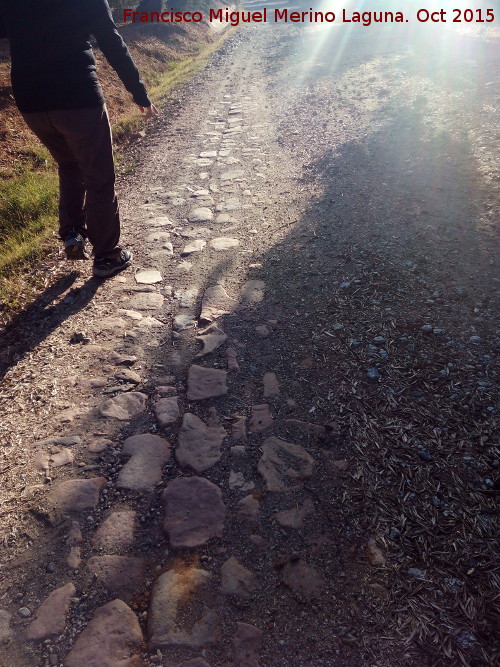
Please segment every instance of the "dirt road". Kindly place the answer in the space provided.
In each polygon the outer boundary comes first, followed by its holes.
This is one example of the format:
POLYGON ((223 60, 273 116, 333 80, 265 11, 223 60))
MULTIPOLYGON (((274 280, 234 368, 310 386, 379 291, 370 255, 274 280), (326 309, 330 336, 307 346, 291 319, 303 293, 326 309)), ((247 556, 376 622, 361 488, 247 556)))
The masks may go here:
POLYGON ((499 459, 495 449, 498 273, 494 223, 498 220, 497 106, 498 37, 493 29, 466 33, 438 26, 419 33, 414 25, 350 29, 266 25, 243 27, 199 75, 174 98, 145 140, 131 148, 129 173, 120 180, 125 242, 135 251, 135 268, 103 283, 90 278, 90 267, 74 266, 5 332, 0 442, 2 562, 0 572, 0 664, 10 667, 38 665, 156 665, 298 667, 309 665, 486 665, 495 663, 495 513, 499 459))

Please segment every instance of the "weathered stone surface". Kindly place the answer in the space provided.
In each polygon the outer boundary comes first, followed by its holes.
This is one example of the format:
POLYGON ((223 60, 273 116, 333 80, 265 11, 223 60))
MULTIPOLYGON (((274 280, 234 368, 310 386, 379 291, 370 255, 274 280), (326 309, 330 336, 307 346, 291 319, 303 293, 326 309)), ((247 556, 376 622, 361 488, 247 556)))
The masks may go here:
POLYGON ((69 612, 72 597, 74 596, 76 591, 75 587, 72 583, 68 583, 52 592, 41 605, 37 610, 35 618, 28 627, 26 634, 28 639, 34 641, 41 641, 58 636, 64 631, 66 624, 66 618, 69 612))
POLYGON ((236 471, 231 470, 228 483, 230 488, 234 490, 238 490, 244 492, 250 491, 256 487, 253 481, 246 481, 244 476, 242 472, 236 471))
POLYGON ((205 207, 200 207, 194 209, 189 212, 188 218, 189 222, 207 222, 213 220, 213 212, 209 208, 205 207))
POLYGON ((211 322, 225 314, 232 313, 238 305, 239 302, 229 296, 221 285, 216 285, 206 289, 203 297, 200 318, 201 321, 211 322))
POLYGON ((147 293, 140 292, 132 295, 128 300, 128 306, 133 309, 142 310, 158 310, 162 308, 164 302, 164 298, 161 294, 154 292, 145 292, 147 293))
POLYGON ((309 566, 306 562, 301 560, 287 562, 283 569, 283 582, 296 593, 308 599, 319 598, 324 587, 324 582, 313 567, 309 566))
POLYGON ((189 288, 175 291, 175 297, 179 302, 179 306, 182 308, 189 308, 195 305, 196 301, 199 291, 199 286, 194 285, 189 288))
POLYGON ((0 644, 6 643, 10 640, 13 635, 13 631, 10 625, 12 616, 8 611, 0 609, 0 644))
POLYGON ((261 280, 248 280, 243 286, 240 299, 240 303, 247 305, 254 305, 259 303, 263 301, 264 296, 265 286, 265 282, 261 280))
POLYGON ((141 383, 142 380, 139 374, 132 370, 128 368, 123 368, 114 374, 114 376, 117 380, 128 383, 137 384, 141 383))
POLYGON ((136 521, 136 512, 130 510, 114 512, 101 523, 93 538, 93 546, 104 549, 108 553, 112 553, 118 550, 125 549, 133 544, 136 521))
POLYGON ((234 664, 243 667, 259 667, 259 658, 262 647, 262 632, 254 626, 244 623, 237 623, 237 631, 233 640, 234 664))
POLYGON ((233 249, 240 245, 239 239, 226 237, 218 237, 210 240, 210 245, 214 250, 219 251, 223 251, 233 249))
POLYGON ((326 428, 323 426, 294 419, 288 419, 284 421, 288 425, 298 429, 303 433, 307 435, 313 435, 318 437, 325 436, 327 432, 326 428))
POLYGON ((312 475, 314 460, 301 445, 292 444, 275 437, 268 437, 262 445, 263 455, 258 464, 258 470, 265 480, 268 491, 287 491, 299 487, 302 481, 312 475))
POLYGON ((132 355, 123 355, 113 350, 110 355, 110 359, 115 365, 119 365, 129 367, 135 364, 137 360, 137 357, 132 355))
POLYGON ((238 503, 238 514, 244 519, 255 523, 259 520, 260 514, 260 504, 258 500, 251 494, 241 499, 238 503))
POLYGON ((221 446, 223 441, 227 434, 224 428, 219 425, 212 426, 208 426, 200 419, 196 416, 190 413, 186 413, 183 418, 182 426, 180 430, 175 454, 178 462, 182 467, 187 467, 195 472, 200 473, 210 468, 221 459, 221 446))
POLYGON ((227 336, 216 324, 212 324, 202 331, 200 333, 196 338, 198 340, 204 345, 202 351, 195 355, 195 358, 200 358, 209 354, 222 345, 227 340, 227 336))
POLYGON ((162 495, 165 510, 164 517, 163 530, 168 536, 172 548, 194 547, 206 543, 212 537, 218 537, 222 536, 226 511, 222 498, 222 493, 219 487, 203 478, 195 477, 175 479, 168 484, 162 495))
POLYGON ((246 417, 238 417, 232 425, 232 436, 236 441, 247 442, 246 421, 246 417))
POLYGON ((372 566, 377 567, 384 567, 386 564, 386 560, 381 550, 377 545, 375 539, 369 539, 366 549, 366 553, 368 560, 372 566))
POLYGON ((75 570, 79 568, 81 563, 81 548, 78 546, 72 546, 67 557, 66 562, 69 568, 75 570))
POLYGON ((263 392, 264 398, 275 396, 280 394, 279 388, 279 384, 275 373, 268 372, 263 376, 264 394, 263 392))
POLYGON ((138 655, 140 646, 143 640, 142 632, 137 618, 131 609, 122 601, 117 599, 99 608, 95 613, 92 619, 84 630, 67 656, 64 663, 65 667, 140 667, 138 655))
POLYGON ((142 284, 153 284, 158 283, 162 281, 162 277, 160 272, 156 270, 143 270, 135 273, 135 279, 137 283, 142 284))
POLYGON ((70 526, 66 540, 66 544, 69 546, 74 546, 82 544, 83 539, 80 527, 78 521, 72 521, 70 526))
POLYGON ((39 441, 37 443, 38 446, 53 445, 70 446, 82 443, 81 442, 81 437, 74 435, 76 436, 68 436, 60 437, 56 436, 47 438, 39 441))
POLYGON ((39 452, 34 456, 34 464, 37 469, 41 471, 47 470, 51 467, 61 467, 73 462, 74 456, 70 449, 64 448, 62 449, 51 453, 39 452))
POLYGON ((94 453, 92 454, 97 454, 101 453, 105 451, 109 448, 113 446, 113 441, 105 438, 98 438, 93 440, 89 443, 88 448, 89 452, 94 453))
POLYGON ((162 398, 156 401, 153 406, 153 410, 159 426, 163 428, 175 423, 180 418, 180 413, 178 403, 178 396, 168 397, 162 398))
POLYGON ((192 314, 188 313, 180 313, 174 318, 173 327, 174 331, 183 331, 192 328, 196 326, 197 322, 195 318, 192 314))
POLYGON ((253 405, 251 410, 250 427, 250 431, 254 433, 262 433, 271 429, 273 425, 273 419, 267 404, 262 404, 260 405, 253 405))
POLYGON ((49 498, 51 505, 64 512, 77 512, 89 509, 95 508, 99 500, 99 494, 107 480, 103 477, 98 478, 67 480, 57 485, 49 494, 49 498))
POLYGON ((176 666, 177 667, 210 667, 210 666, 206 661, 201 658, 196 658, 183 662, 176 666))
POLYGON ((235 557, 231 557, 221 566, 221 592, 227 595, 235 595, 241 597, 248 597, 260 587, 256 575, 240 564, 235 557))
POLYGON ((143 583, 145 576, 145 568, 144 559, 140 558, 120 556, 116 555, 106 555, 104 556, 94 556, 89 559, 88 564, 88 569, 105 588, 112 591, 120 589, 130 589, 139 586, 143 583))
POLYGON ((126 421, 135 417, 144 411, 146 407, 147 395, 140 392, 128 392, 107 400, 102 403, 99 407, 99 413, 104 417, 115 418, 121 421, 126 421))
POLYGON ((128 309, 118 309, 117 313, 120 315, 126 316, 135 321, 137 321, 141 320, 143 316, 140 312, 128 309))
POLYGON ((236 352, 233 348, 229 348, 226 350, 226 354, 228 369, 231 372, 239 373, 240 369, 239 365, 237 361, 237 356, 236 352))
POLYGON ((223 181, 227 180, 231 180, 242 177, 245 173, 246 172, 242 169, 238 169, 240 170, 236 170, 222 173, 219 180, 223 181))
POLYGON ((169 460, 171 455, 170 444, 162 437, 150 434, 143 434, 130 437, 125 440, 122 451, 122 455, 131 457, 129 461, 124 465, 119 474, 116 484, 118 488, 137 489, 153 489, 155 485, 161 481, 163 465, 169 460))
POLYGON ((189 369, 188 374, 188 384, 187 399, 191 401, 203 400, 208 398, 226 395, 228 390, 226 383, 227 372, 219 369, 208 368, 196 365, 192 365, 189 369))
POLYGON ((283 527, 297 529, 301 527, 305 518, 314 513, 314 504, 310 499, 306 499, 301 508, 294 508, 278 512, 275 516, 277 522, 283 527))
POLYGON ((201 617, 196 621, 191 629, 179 629, 179 612, 185 612, 190 601, 196 592, 207 584, 211 573, 203 570, 188 567, 179 571, 170 570, 159 577, 153 586, 148 622, 149 648, 158 648, 175 645, 180 646, 200 647, 216 640, 218 633, 218 619, 216 613, 205 607, 201 617))
POLYGON ((192 254, 198 252, 202 251, 206 245, 206 241, 202 239, 196 239, 185 246, 180 256, 187 256, 192 254))

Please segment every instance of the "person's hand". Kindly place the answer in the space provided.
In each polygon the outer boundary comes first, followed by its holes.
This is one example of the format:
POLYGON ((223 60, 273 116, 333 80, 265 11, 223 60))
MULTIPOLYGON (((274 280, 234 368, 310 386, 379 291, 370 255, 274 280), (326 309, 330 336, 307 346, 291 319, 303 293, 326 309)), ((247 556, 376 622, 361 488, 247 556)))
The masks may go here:
POLYGON ((154 115, 158 115, 159 111, 157 107, 153 104, 150 105, 152 106, 146 107, 139 106, 141 112, 144 119, 147 120, 153 117, 154 115))

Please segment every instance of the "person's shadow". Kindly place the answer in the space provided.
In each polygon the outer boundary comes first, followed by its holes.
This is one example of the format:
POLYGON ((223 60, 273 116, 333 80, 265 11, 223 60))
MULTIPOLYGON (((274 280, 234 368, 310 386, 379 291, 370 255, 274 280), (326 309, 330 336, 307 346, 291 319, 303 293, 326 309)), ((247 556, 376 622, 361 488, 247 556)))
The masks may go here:
POLYGON ((81 287, 70 289, 79 274, 75 270, 69 274, 61 277, 41 294, 24 310, 18 314, 0 334, 0 380, 4 377, 8 370, 24 358, 26 354, 33 350, 48 336, 61 325, 63 321, 83 309, 92 299, 104 281, 94 278, 88 279, 81 287), (57 301, 60 296, 68 291, 65 297, 57 301))

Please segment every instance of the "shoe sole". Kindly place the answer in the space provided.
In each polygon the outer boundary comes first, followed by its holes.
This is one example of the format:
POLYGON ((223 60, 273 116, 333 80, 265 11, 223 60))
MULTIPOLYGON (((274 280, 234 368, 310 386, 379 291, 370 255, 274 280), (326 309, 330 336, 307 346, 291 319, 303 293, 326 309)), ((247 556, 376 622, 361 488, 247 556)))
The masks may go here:
POLYGON ((93 268, 93 273, 94 277, 101 278, 108 278, 120 272, 126 268, 130 265, 133 259, 133 255, 131 252, 130 258, 123 264, 109 271, 100 271, 99 269, 93 268))

